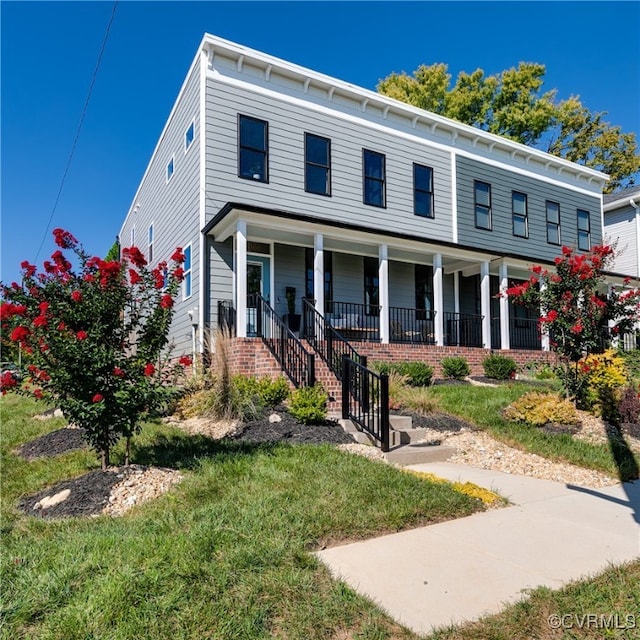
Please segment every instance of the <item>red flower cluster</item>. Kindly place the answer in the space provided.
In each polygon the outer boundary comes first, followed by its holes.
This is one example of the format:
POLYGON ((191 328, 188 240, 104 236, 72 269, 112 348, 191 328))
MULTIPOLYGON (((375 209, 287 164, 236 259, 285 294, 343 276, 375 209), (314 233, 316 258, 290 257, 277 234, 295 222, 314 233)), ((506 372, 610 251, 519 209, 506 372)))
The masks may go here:
POLYGON ((185 257, 183 251, 181 247, 178 247, 174 252, 171 257, 171 260, 178 263, 183 263, 185 259, 185 257))
POLYGON ((88 338, 88 335, 86 331, 81 330, 76 333, 76 338, 79 340, 84 340, 88 338))
POLYGON ((60 228, 53 229, 54 240, 56 245, 64 249, 69 249, 73 248, 77 245, 78 241, 71 233, 60 228))
POLYGON ((29 261, 22 261, 21 263, 21 267, 23 271, 25 278, 29 278, 33 276, 36 272, 36 267, 28 262, 29 261))
POLYGON ((80 291, 76 290, 71 293, 71 299, 75 302, 80 302, 82 299, 82 295, 80 291))
POLYGON ((155 372, 155 368, 153 364, 149 363, 147 363, 144 368, 144 375, 148 377, 152 376, 155 372))
POLYGON ((139 273, 133 269, 129 269, 128 271, 129 275, 129 278, 131 285, 135 285, 140 283, 143 280, 139 273))
POLYGON ((135 266, 140 268, 147 265, 147 261, 141 251, 137 247, 133 246, 128 248, 123 248, 122 253, 123 257, 127 259, 135 266))
POLYGON ((121 368, 116 366, 115 368, 114 366, 113 375, 115 375, 117 377, 125 377, 125 373, 124 372, 121 368))
POLYGON ((183 367, 187 367, 192 365, 192 358, 188 356, 183 356, 179 358, 179 362, 183 367))
POLYGON ((2 302, 0 305, 0 320, 6 320, 16 315, 23 315, 27 310, 26 306, 22 305, 17 305, 12 303, 6 302, 2 302))
POLYGON ((18 342, 23 344, 25 340, 30 334, 29 330, 26 326, 19 325, 13 329, 10 335, 10 340, 14 342, 18 342))
POLYGON ((92 401, 94 403, 98 403, 102 401, 103 401, 104 397, 99 393, 97 393, 93 396, 92 401))
POLYGON ((169 309, 172 308, 173 304, 173 299, 171 295, 167 294, 166 294, 164 295, 163 295, 160 301, 160 306, 165 309, 169 309))

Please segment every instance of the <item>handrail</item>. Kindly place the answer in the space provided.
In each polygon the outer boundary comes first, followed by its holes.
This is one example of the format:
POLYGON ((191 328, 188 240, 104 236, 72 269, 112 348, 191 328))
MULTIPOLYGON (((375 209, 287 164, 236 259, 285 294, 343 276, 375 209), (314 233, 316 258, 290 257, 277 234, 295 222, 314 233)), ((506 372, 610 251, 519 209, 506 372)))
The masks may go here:
POLYGON ((466 314, 454 312, 444 312, 445 345, 450 346, 457 346, 478 347, 482 347, 482 323, 484 316, 473 314, 466 314))
POLYGON ((356 362, 366 366, 366 357, 359 354, 342 334, 329 324, 326 320, 315 308, 311 300, 303 297, 303 335, 309 343, 339 380, 343 380, 342 369, 342 359, 345 354, 356 362))
POLYGON ((344 354, 342 368, 343 372, 342 383, 342 419, 350 419, 379 442, 382 452, 388 452, 390 445, 389 402, 388 375, 376 373, 344 354))
POLYGON ((300 340, 295 336, 265 299, 259 294, 252 294, 247 297, 247 312, 255 310, 255 335, 261 338, 284 372, 297 388, 304 386, 313 386, 315 382, 315 356, 304 348, 300 340))
POLYGON ((231 332, 235 332, 236 320, 236 313, 231 300, 218 300, 218 325, 221 329, 225 329, 231 332))

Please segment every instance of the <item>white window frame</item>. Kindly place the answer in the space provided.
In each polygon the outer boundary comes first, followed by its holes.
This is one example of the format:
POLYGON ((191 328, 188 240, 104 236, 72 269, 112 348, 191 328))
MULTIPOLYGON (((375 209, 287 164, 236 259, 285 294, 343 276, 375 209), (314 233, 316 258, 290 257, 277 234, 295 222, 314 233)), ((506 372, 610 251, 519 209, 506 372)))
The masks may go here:
POLYGON ((167 164, 166 169, 166 183, 168 183, 172 178, 175 173, 175 158, 172 154, 171 158, 167 164))
POLYGON ((192 273, 193 257, 192 244, 190 243, 183 248, 183 252, 185 255, 185 262, 183 263, 184 275, 183 274, 182 290, 183 300, 186 300, 191 297, 192 293, 192 273), (186 268, 186 259, 187 249, 189 256, 189 269, 186 268), (188 286, 188 295, 187 292, 187 284, 188 286))
POLYGON ((186 153, 193 144, 195 137, 195 122, 193 119, 190 124, 187 128, 185 132, 184 139, 184 152, 186 153), (191 130, 191 140, 188 140, 188 134, 191 130))

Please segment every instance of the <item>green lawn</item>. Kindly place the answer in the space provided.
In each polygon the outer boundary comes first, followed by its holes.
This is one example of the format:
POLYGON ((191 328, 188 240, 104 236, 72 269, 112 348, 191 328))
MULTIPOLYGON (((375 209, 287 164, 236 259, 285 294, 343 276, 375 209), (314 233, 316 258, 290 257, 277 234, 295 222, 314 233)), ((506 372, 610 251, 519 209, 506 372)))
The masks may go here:
MULTIPOLYGON (((158 424, 147 424, 134 446, 134 462, 180 468, 186 477, 170 494, 134 509, 123 517, 46 521, 21 515, 15 508, 19 495, 32 493, 100 466, 92 452, 72 452, 55 459, 26 462, 10 452, 18 445, 63 425, 63 420, 40 422, 31 417, 42 408, 27 400, 7 396, 0 401, 2 482, 1 639, 133 639, 284 638, 345 640, 352 639, 416 638, 367 600, 333 579, 310 552, 327 544, 358 539, 473 513, 481 504, 446 485, 437 484, 366 459, 341 453, 330 446, 242 446, 217 443, 158 424)), ((553 630, 547 622, 549 615, 617 614, 638 616, 636 594, 640 592, 640 561, 557 591, 537 588, 528 600, 480 622, 433 633, 429 640, 529 640, 639 638, 635 629, 604 636, 602 628, 553 630)), ((523 389, 515 385, 496 389, 457 387, 434 389, 443 406, 516 444, 533 448, 543 446, 535 439, 529 442, 517 428, 512 432, 495 414, 523 389)), ((566 457, 575 456, 568 443, 553 445, 566 457)))
POLYGON ((332 542, 362 538, 469 514, 482 508, 479 502, 444 485, 433 483, 385 465, 341 452, 330 446, 238 446, 216 443, 156 424, 148 424, 137 441, 134 462, 167 464, 183 469, 186 479, 168 495, 139 507, 123 517, 45 521, 20 515, 14 508, 18 497, 98 466, 92 454, 82 452, 69 453, 56 460, 24 461, 10 452, 18 444, 61 426, 61 422, 38 422, 29 417, 38 410, 33 403, 8 396, 2 399, 2 638, 114 638, 294 638, 307 639, 412 637, 366 600, 332 579, 310 552, 332 542))

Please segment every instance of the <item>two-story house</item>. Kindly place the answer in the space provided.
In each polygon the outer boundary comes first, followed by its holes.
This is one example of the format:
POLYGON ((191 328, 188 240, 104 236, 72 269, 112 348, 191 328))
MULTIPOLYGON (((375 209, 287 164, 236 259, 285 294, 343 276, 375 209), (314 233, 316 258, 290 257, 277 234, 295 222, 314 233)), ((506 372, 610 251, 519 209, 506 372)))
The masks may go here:
POLYGON ((496 294, 516 280, 526 278, 531 263, 552 264, 563 244, 585 250, 602 241, 602 191, 607 175, 254 50, 207 34, 203 39, 138 188, 119 235, 123 246, 135 243, 155 261, 168 258, 175 246, 184 247, 186 275, 170 334, 179 352, 204 349, 205 338, 224 320, 233 319, 237 340, 249 349, 258 324, 257 293, 281 316, 294 312, 289 321, 295 330, 296 316, 312 309, 362 350, 396 357, 438 358, 455 347, 486 356, 486 349, 541 349, 538 321, 496 294))
POLYGON ((607 242, 615 244, 617 252, 613 268, 615 272, 634 278, 640 278, 640 184, 614 193, 604 195, 604 235, 607 242))

